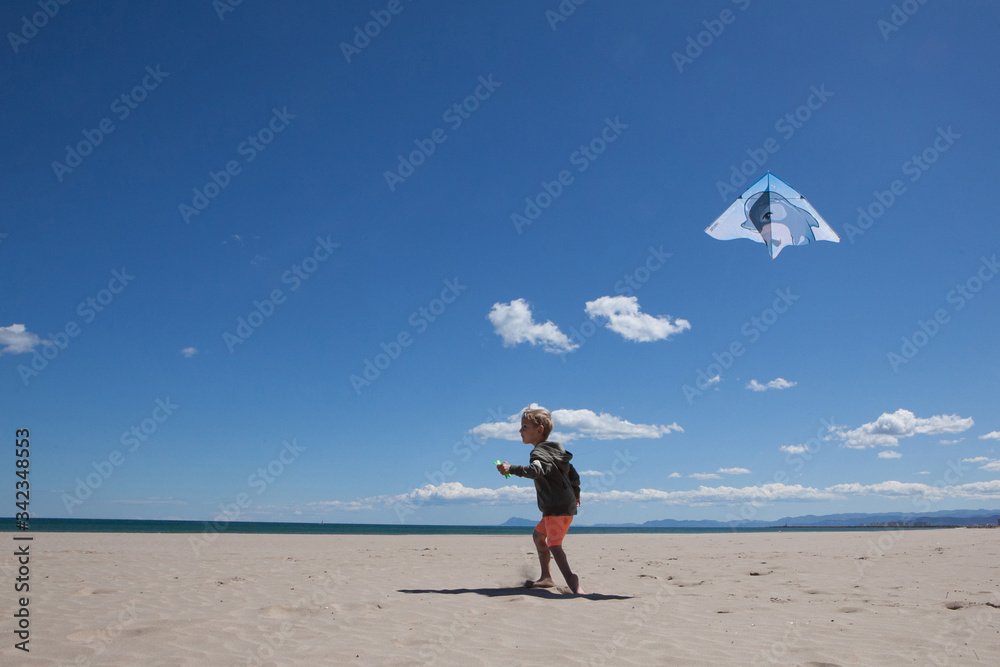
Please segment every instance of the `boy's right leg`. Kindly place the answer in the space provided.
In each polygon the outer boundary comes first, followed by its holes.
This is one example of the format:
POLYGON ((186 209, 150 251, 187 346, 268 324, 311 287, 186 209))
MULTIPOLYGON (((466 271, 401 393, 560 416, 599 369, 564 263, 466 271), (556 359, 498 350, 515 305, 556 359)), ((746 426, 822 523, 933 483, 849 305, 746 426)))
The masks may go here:
POLYGON ((541 576, 537 581, 531 582, 525 582, 531 587, 537 587, 541 588, 554 587, 554 582, 552 579, 550 571, 550 562, 551 556, 550 551, 546 543, 546 535, 537 531, 533 531, 533 539, 538 555, 541 568, 541 576))

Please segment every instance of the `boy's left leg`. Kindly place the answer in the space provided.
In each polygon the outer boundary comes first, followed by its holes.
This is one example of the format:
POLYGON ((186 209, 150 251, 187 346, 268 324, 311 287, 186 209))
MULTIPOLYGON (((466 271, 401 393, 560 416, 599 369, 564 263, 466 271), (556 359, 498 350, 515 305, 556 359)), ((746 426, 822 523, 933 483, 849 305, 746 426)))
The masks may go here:
POLYGON ((583 594, 585 593, 580 584, 579 577, 571 571, 566 555, 561 545, 551 545, 549 549, 553 558, 556 562, 568 585, 574 594, 583 594))

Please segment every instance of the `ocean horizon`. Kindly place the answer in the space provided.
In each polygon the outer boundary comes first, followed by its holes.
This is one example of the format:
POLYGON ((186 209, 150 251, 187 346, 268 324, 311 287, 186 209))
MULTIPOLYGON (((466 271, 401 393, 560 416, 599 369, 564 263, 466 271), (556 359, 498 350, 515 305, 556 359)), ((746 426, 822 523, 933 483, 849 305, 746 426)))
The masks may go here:
MULTIPOLYGON (((47 532, 118 533, 199 533, 203 532, 257 534, 292 534, 447 535, 527 535, 533 527, 528 525, 457 525, 276 522, 239 521, 51 518, 30 519, 28 531, 17 530, 13 519, 0 522, 0 532, 42 533, 47 532)), ((741 527, 716 526, 700 527, 603 526, 574 525, 570 530, 577 534, 607 534, 622 533, 645 534, 753 533, 760 532, 826 532, 903 530, 921 530, 937 528, 952 528, 956 526, 787 526, 741 527)))

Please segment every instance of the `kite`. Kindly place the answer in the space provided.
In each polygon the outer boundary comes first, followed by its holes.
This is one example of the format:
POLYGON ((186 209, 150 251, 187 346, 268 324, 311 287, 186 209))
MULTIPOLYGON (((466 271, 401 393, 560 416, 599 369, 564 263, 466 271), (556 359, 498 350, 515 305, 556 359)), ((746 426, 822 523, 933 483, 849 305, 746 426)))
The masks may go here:
POLYGON ((802 245, 816 241, 826 241, 839 242, 840 238, 812 206, 797 191, 769 172, 750 187, 704 231, 712 237, 721 240, 744 238, 765 244, 772 259, 776 258, 783 248, 790 245, 802 245))

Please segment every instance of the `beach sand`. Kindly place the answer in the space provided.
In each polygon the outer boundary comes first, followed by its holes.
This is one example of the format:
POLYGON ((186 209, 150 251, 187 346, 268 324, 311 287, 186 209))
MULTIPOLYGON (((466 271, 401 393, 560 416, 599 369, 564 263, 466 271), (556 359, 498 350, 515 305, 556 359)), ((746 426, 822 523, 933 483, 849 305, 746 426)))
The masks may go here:
POLYGON ((221 534, 194 550, 191 535, 35 533, 31 545, 30 654, 14 649, 10 623, 16 602, 9 556, 4 571, 2 664, 159 665, 546 665, 786 664, 791 665, 1000 665, 1000 530, 960 529, 879 532, 809 532, 583 535, 570 532, 563 547, 589 595, 575 597, 555 591, 522 588, 523 580, 536 577, 538 567, 530 536, 316 536, 221 534))

